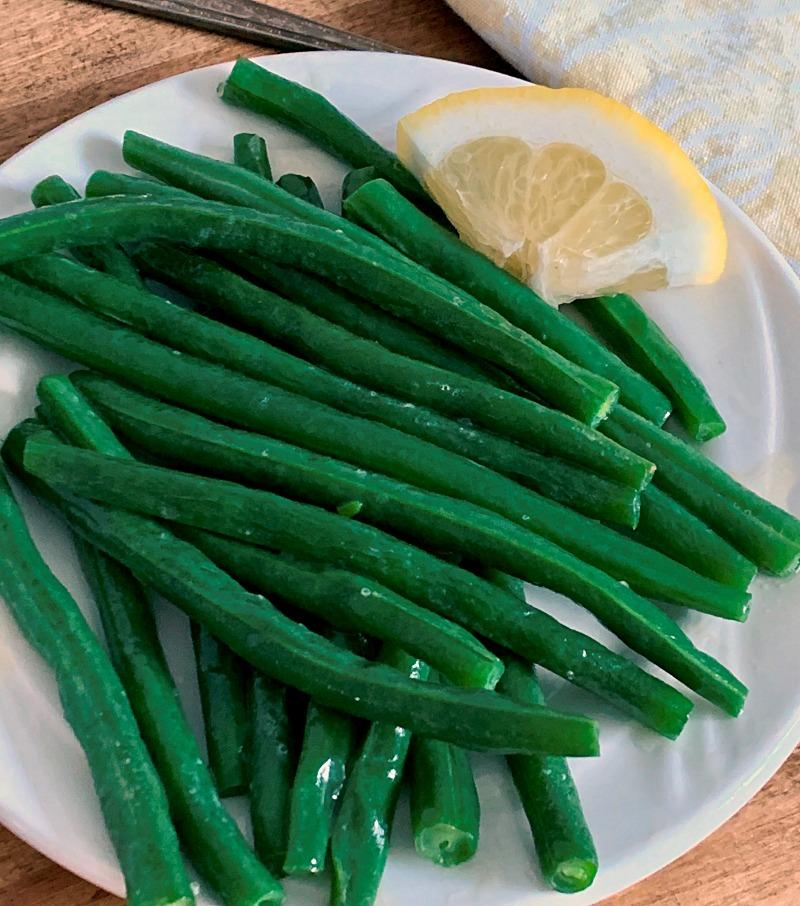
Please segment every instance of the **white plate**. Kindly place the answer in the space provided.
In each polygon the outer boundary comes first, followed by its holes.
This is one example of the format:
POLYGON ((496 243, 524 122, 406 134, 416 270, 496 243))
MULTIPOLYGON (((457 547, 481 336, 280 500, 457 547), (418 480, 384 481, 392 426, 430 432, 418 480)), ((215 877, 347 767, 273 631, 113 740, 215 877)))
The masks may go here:
MULTIPOLYGON (((598 760, 574 760, 573 768, 603 865, 593 889, 569 899, 574 906, 594 902, 645 877, 696 844, 751 798, 786 758, 800 737, 800 680, 796 665, 800 630, 799 586, 761 579, 756 582, 752 614, 744 627, 693 615, 685 623, 696 642, 719 657, 752 688, 744 715, 734 722, 700 701, 682 738, 672 744, 607 712, 602 705, 562 684, 551 687, 558 705, 585 709, 602 717, 602 755, 598 760)), ((644 301, 708 384, 729 424, 727 433, 707 447, 712 457, 757 491, 794 511, 800 510, 797 487, 800 428, 796 339, 800 334, 800 285, 773 247, 731 201, 721 198, 731 242, 730 263, 722 280, 714 287, 652 294, 644 301)), ((14 832, 69 870, 120 895, 124 885, 102 824, 84 759, 61 715, 52 679, 1 609, 0 620, 0 820, 14 832)), ((287 131, 218 102, 214 90, 230 68, 222 64, 169 79, 97 107, 39 140, 0 168, 0 215, 26 209, 32 185, 54 171, 79 184, 96 168, 120 169, 119 142, 125 129, 132 128, 210 155, 229 158, 232 134, 245 129, 266 134, 276 175, 290 170, 315 175, 329 201, 335 199, 344 168, 287 131)), ((481 848, 472 863, 445 872, 413 855, 404 807, 398 814, 394 846, 378 902, 384 906, 418 903, 434 906, 530 906, 564 900, 539 879, 525 821, 499 759, 476 758, 483 813, 481 848)), ((399 116, 447 92, 479 86, 515 83, 510 77, 450 62, 404 56, 334 52, 264 57, 262 64, 321 91, 383 143, 392 145, 399 116)), ((58 366, 58 361, 25 341, 0 333, 0 429, 3 433, 32 410, 36 380, 58 366)), ((33 529, 47 560, 97 624, 63 528, 29 501, 33 529)), ((192 720, 199 725, 199 710, 184 618, 165 605, 159 615, 163 636, 192 720)), ((609 640, 574 605, 533 589, 536 599, 568 622, 609 640)), ((288 883, 289 904, 324 904, 323 885, 288 883)))

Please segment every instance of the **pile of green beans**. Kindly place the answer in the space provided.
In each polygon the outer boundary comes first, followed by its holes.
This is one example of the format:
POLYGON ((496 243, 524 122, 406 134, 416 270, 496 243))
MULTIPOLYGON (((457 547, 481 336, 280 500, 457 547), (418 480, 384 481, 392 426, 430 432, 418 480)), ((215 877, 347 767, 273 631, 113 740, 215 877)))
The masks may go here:
POLYGON ((747 489, 662 425, 672 410, 698 443, 720 434, 726 426, 702 382, 640 305, 624 294, 575 303, 591 334, 458 238, 410 171, 321 95, 241 59, 219 91, 223 100, 293 128, 354 168, 344 179, 342 217, 326 209, 313 178, 290 172, 274 178, 265 138, 250 132, 234 135, 230 162, 213 160, 132 131, 124 135, 123 158, 147 177, 97 171, 87 183, 85 199, 59 176, 47 177, 33 189, 34 210, 0 220, 0 324, 92 370, 42 378, 36 416, 12 428, 1 448, 6 467, 69 525, 100 615, 110 657, 105 655, 74 602, 39 557, 5 478, 0 475, 0 591, 25 637, 54 670, 65 715, 85 752, 134 906, 193 906, 179 845, 226 906, 264 906, 284 899, 278 877, 330 874, 332 906, 372 906, 384 870, 401 786, 408 783, 412 835, 417 854, 447 868, 472 858, 479 844, 480 806, 469 749, 504 755, 531 831, 542 878, 557 892, 584 891, 598 872, 597 854, 566 759, 598 754, 598 727, 591 718, 548 708, 535 672, 540 666, 597 695, 670 740, 681 734, 694 702, 630 658, 636 653, 733 717, 742 711, 748 688, 719 662, 698 648, 658 601, 744 622, 757 569, 785 577, 800 567, 800 521, 747 489), (190 618, 207 744, 205 762, 188 725, 156 631, 150 597, 163 595, 190 618), (526 602, 523 581, 564 594, 609 628, 631 651, 619 654, 526 602), (252 848, 220 800, 236 793, 249 796, 252 848))

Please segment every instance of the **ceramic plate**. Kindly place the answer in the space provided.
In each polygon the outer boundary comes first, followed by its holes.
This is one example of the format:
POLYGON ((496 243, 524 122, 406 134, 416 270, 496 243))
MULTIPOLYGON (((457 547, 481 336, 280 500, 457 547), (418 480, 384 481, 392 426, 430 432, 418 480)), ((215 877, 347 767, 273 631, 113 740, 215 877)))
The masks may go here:
MULTIPOLYGON (((674 744, 615 716, 597 702, 554 680, 549 690, 557 707, 583 709, 601 717, 602 757, 573 763, 574 772, 603 866, 591 891, 569 898, 573 906, 595 902, 645 877, 691 848, 750 799, 789 754, 800 737, 800 675, 797 670, 800 584, 758 579, 750 619, 745 625, 732 625, 694 614, 684 621, 694 641, 718 657, 752 688, 744 716, 734 722, 700 701, 683 736, 674 744)), ((800 331, 800 285, 772 245, 728 199, 720 198, 730 236, 730 261, 722 281, 711 287, 654 293, 641 299, 707 383, 728 423, 727 434, 707 446, 709 455, 760 494, 799 513, 798 467, 800 456, 800 367, 795 350, 800 331)), ((83 755, 61 715, 52 678, 0 607, 0 821, 56 862, 113 893, 123 894, 123 882, 102 823, 83 755)), ((203 153, 230 159, 232 135, 241 130, 262 132, 267 138, 276 176, 287 170, 314 175, 328 201, 334 204, 345 168, 289 132, 219 102, 214 91, 230 68, 221 64, 161 81, 94 109, 43 137, 0 168, 0 215, 28 208, 29 189, 41 178, 56 171, 79 185, 96 168, 121 169, 119 146, 124 129, 135 129, 203 153)), ((380 906, 539 906, 564 899, 546 888, 538 874, 525 820, 500 759, 475 758, 483 812, 479 853, 469 864, 445 871, 414 856, 404 804, 398 814, 393 848, 379 898, 380 906)), ((332 52, 264 57, 263 65, 322 92, 382 143, 393 145, 395 124, 401 115, 446 93, 479 86, 514 84, 513 78, 454 63, 410 56, 332 52)), ((3 433, 33 409, 37 378, 61 364, 29 343, 2 332, 0 336, 0 427, 3 433)), ((63 528, 29 499, 25 502, 35 536, 52 568, 74 593, 94 625, 98 623, 63 528)), ((159 612, 160 630, 193 723, 199 725, 199 709, 185 619, 165 604, 159 612)), ((614 643, 573 604, 531 588, 528 596, 569 623, 614 643)), ((289 905, 313 906, 327 902, 324 883, 287 883, 289 905)), ((244 821, 243 803, 231 804, 244 821)), ((200 904, 214 902, 201 890, 200 904)))

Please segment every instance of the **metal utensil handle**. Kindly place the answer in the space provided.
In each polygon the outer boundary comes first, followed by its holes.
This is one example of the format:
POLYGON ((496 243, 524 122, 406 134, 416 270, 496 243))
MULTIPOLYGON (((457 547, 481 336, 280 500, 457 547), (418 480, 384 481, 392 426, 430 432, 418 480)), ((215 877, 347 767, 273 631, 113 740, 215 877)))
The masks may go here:
POLYGON ((188 0, 87 0, 104 5, 149 14, 153 16, 256 42, 288 49, 317 49, 321 50, 342 49, 394 52, 403 52, 397 48, 372 39, 352 34, 253 0, 203 0, 199 3, 188 0))

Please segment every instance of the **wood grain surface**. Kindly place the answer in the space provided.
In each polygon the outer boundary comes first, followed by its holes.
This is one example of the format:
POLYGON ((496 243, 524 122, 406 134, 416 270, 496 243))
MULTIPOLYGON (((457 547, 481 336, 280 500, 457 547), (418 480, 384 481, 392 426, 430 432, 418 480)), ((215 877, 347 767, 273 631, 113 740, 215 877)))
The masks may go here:
MULTIPOLYGON (((112 97, 169 75, 265 49, 210 34, 72 0, 0 0, 0 162, 56 125, 112 97)), ((675 863, 631 889, 604 902, 608 906, 795 906, 800 900, 800 752, 796 752, 778 774, 750 804, 711 837, 675 863)), ((416 52, 508 71, 508 67, 438 0, 282 0, 285 9, 416 52)), ((65 872, 0 827, 0 905, 13 906, 113 906, 121 901, 65 872)))

